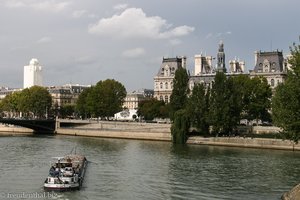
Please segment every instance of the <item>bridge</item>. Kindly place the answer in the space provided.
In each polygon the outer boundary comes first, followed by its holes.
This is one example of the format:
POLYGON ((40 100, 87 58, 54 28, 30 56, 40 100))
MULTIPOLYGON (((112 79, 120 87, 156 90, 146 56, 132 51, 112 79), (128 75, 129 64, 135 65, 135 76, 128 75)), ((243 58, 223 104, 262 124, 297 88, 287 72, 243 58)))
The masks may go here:
POLYGON ((7 124, 15 125, 31 129, 36 133, 54 133, 56 129, 56 120, 54 119, 14 119, 4 118, 0 118, 0 123, 7 124))
POLYGON ((86 120, 73 120, 53 119, 23 119, 5 118, 0 118, 0 123, 7 124, 15 125, 31 129, 36 133, 55 133, 58 127, 73 127, 80 126, 88 124, 90 124, 90 121, 86 120))

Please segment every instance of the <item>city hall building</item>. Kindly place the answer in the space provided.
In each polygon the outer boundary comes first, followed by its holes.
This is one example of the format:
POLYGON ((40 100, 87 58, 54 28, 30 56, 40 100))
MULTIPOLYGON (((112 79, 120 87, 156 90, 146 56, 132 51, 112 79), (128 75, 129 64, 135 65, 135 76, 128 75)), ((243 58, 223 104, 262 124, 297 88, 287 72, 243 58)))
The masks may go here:
MULTIPOLYGON (((272 51, 268 52, 258 51, 255 52, 255 67, 247 73, 245 71, 245 62, 234 59, 229 61, 229 67, 227 72, 226 66, 224 46, 222 40, 219 44, 218 52, 216 58, 216 66, 213 65, 214 57, 200 54, 194 56, 194 74, 189 75, 189 89, 192 90, 195 85, 201 83, 208 87, 212 86, 216 72, 224 72, 227 77, 240 75, 241 74, 245 74, 251 77, 262 76, 266 78, 271 88, 274 89, 277 85, 285 80, 289 66, 287 62, 288 58, 284 58, 282 51, 272 51)), ((167 103, 169 102, 173 87, 173 80, 175 76, 175 71, 179 68, 186 68, 186 57, 177 57, 175 58, 164 58, 158 72, 154 78, 154 98, 164 101, 167 103)))

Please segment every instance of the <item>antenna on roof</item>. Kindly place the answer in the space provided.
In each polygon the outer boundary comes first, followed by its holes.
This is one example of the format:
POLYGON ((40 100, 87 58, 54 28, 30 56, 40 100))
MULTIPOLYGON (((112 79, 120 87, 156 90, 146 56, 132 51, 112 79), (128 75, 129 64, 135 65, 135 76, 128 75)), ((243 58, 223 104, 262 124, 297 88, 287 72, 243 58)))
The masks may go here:
POLYGON ((272 41, 271 39, 270 46, 271 47, 270 51, 272 51, 272 41))

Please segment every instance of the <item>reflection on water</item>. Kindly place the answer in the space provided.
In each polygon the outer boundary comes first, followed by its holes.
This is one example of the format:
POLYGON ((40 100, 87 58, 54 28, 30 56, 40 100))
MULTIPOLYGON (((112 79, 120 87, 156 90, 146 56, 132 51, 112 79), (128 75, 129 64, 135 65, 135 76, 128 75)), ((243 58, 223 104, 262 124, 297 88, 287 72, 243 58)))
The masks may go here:
POLYGON ((76 151, 85 155, 90 162, 87 171, 82 190, 56 194, 54 199, 238 199, 279 199, 283 192, 288 190, 299 181, 298 172, 298 167, 300 163, 299 152, 216 147, 208 146, 176 145, 166 142, 142 141, 60 136, 35 136, 31 137, 0 137, 0 181, 0 191, 3 197, 9 193, 43 193, 42 184, 48 173, 51 157, 68 154, 76 145, 76 151))

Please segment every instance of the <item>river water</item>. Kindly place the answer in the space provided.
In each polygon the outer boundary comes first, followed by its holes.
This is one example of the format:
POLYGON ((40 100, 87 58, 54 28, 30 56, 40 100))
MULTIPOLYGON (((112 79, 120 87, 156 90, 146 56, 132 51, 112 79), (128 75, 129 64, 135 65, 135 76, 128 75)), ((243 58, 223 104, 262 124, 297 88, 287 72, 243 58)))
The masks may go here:
POLYGON ((251 199, 256 200, 279 199, 282 194, 300 181, 299 173, 300 159, 300 152, 220 147, 191 145, 183 146, 176 146, 167 142, 109 139, 61 136, 28 136, 24 137, 0 137, 0 199, 18 199, 22 198, 33 199, 81 199, 110 199, 114 200, 149 199, 193 199, 198 200, 227 199, 234 200, 251 199), (76 152, 85 155, 90 162, 88 166, 82 189, 78 191, 59 193, 44 193, 43 182, 48 174, 51 158, 68 154, 76 146, 76 152))

